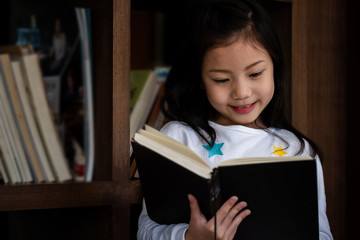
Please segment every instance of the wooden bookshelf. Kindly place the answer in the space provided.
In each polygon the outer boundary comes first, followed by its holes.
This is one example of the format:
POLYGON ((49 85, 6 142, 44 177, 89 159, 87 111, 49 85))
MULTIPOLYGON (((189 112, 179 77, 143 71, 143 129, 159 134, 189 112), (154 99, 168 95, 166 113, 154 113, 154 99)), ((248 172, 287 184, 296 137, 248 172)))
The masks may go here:
MULTIPOLYGON (((131 5, 130 0, 70 0, 58 1, 36 0, 7 0, 0 23, 8 34, 2 35, 0 40, 2 44, 10 43, 15 23, 11 21, 13 15, 21 14, 37 7, 45 9, 82 6, 91 8, 92 31, 93 35, 95 125, 96 147, 94 181, 90 183, 76 183, 13 185, 0 186, 0 223, 1 239, 135 239, 136 223, 137 216, 133 211, 132 205, 140 203, 142 198, 140 182, 129 180, 129 139, 130 59, 137 57, 130 56, 131 36, 130 26, 131 5)), ((346 158, 341 149, 345 149, 346 144, 345 127, 345 75, 346 68, 345 41, 345 3, 341 0, 286 0, 282 1, 264 0, 265 4, 273 17, 280 32, 280 37, 283 42, 288 65, 286 76, 290 79, 289 84, 291 104, 287 106, 288 116, 297 127, 315 141, 323 151, 323 164, 330 224, 335 239, 345 239, 346 218, 345 213, 345 170, 346 158)), ((154 0, 147 2, 143 8, 152 11, 159 10, 166 13, 173 10, 168 1, 154 0)), ((195 1, 176 1, 177 9, 184 9, 195 1)), ((139 6, 142 1, 133 0, 134 5, 139 6)))
POLYGON ((91 12, 94 68, 94 101, 96 146, 94 180, 90 183, 73 183, 10 185, 0 186, 0 229, 6 239, 71 239, 130 239, 130 204, 141 202, 140 182, 128 180, 129 160, 129 110, 130 36, 130 1, 125 0, 85 1, 59 1, 33 0, 29 1, 17 0, 7 2, 8 18, 4 24, 8 29, 7 39, 1 39, 2 44, 10 44, 14 38, 13 29, 17 27, 13 20, 15 15, 24 14, 34 11, 48 9, 60 10, 64 8, 79 6, 91 8, 91 12), (62 233, 70 226, 75 226, 66 234, 62 233), (39 216, 46 216, 46 221, 39 216), (33 229, 44 232, 41 234, 33 229))

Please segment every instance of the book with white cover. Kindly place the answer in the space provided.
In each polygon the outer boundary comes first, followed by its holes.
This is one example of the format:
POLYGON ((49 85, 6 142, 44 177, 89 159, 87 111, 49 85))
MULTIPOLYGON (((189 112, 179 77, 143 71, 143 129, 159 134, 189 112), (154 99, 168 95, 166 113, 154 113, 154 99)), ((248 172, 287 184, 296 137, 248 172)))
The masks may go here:
POLYGON ((36 180, 42 181, 42 174, 36 158, 31 143, 28 130, 25 121, 24 116, 19 101, 18 95, 15 84, 10 62, 10 58, 8 54, 0 54, 0 71, 1 75, 0 92, 2 104, 4 135, 8 144, 9 149, 9 153, 16 165, 20 175, 21 182, 25 183, 34 181, 32 175, 31 175, 29 163, 34 161, 34 167, 33 172, 35 176, 36 180), (25 156, 25 151, 27 155, 25 156), (29 160, 28 164, 27 158, 29 160))
POLYGON ((29 90, 31 100, 34 112, 42 138, 46 148, 50 162, 54 172, 57 181, 64 181, 71 180, 71 176, 68 164, 60 140, 58 133, 56 130, 54 121, 46 97, 43 80, 37 53, 28 55, 21 56, 21 62, 23 69, 26 86, 29 90))
POLYGON ((21 67, 19 61, 12 61, 11 63, 14 74, 15 81, 19 95, 19 99, 21 103, 23 110, 26 122, 28 126, 33 144, 41 166, 42 171, 43 171, 46 182, 52 182, 56 180, 50 166, 44 145, 41 139, 38 127, 37 128, 34 115, 31 107, 29 98, 25 87, 24 80, 21 70, 21 67))
MULTIPOLYGON (((2 155, 4 164, 4 168, 5 168, 9 178, 9 182, 13 184, 20 183, 21 179, 20 174, 15 161, 11 153, 11 149, 9 145, 9 142, 5 139, 7 139, 4 123, 3 116, 4 111, 0 111, 0 148, 2 155)), ((0 98, 0 109, 3 109, 2 101, 0 98)))
POLYGON ((90 13, 90 9, 86 8, 75 8, 80 35, 82 55, 82 66, 84 89, 84 104, 85 102, 84 110, 85 114, 84 119, 84 149, 86 162, 85 165, 85 173, 84 180, 88 182, 92 180, 94 167, 95 150, 94 135, 94 124, 93 101, 93 86, 92 73, 91 34, 90 13))

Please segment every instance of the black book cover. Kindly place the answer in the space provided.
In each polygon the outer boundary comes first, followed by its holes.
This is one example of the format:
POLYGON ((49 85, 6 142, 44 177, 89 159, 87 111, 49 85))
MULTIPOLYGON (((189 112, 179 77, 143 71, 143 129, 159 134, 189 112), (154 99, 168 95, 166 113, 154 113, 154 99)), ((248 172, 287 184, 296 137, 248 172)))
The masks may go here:
POLYGON ((316 162, 315 161, 282 162, 233 166, 229 167, 219 167, 219 179, 222 197, 223 199, 227 199, 234 195, 238 196, 240 201, 246 201, 251 213, 239 226, 235 239, 250 240, 250 239, 283 240, 315 240, 319 238, 318 219, 316 162))
POLYGON ((138 168, 142 189, 146 204, 149 217, 154 221, 160 224, 188 223, 190 219, 190 211, 189 202, 187 196, 190 193, 196 197, 199 203, 202 213, 209 219, 213 215, 211 206, 210 185, 210 181, 199 176, 157 154, 149 149, 137 143, 132 142, 136 161, 138 168))

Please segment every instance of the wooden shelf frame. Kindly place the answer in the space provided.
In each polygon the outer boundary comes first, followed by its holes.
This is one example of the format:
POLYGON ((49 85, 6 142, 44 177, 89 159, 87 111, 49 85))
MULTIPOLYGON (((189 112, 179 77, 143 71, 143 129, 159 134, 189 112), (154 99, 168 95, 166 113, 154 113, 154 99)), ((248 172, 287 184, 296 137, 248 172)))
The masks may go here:
MULTIPOLYGON (((58 8, 82 6, 91 8, 92 30, 93 34, 94 78, 95 143, 96 144, 94 182, 85 183, 26 184, 22 185, 8 185, 0 186, 0 213, 15 212, 26 210, 38 210, 93 207, 110 207, 112 219, 109 223, 112 230, 111 239, 130 239, 130 205, 140 203, 142 199, 140 181, 133 181, 129 179, 129 151, 130 147, 129 130, 130 68, 130 0, 106 0, 102 1, 92 0, 88 1, 82 0, 74 1, 66 0, 55 3, 58 8)), ((27 5, 36 4, 44 8, 51 7, 48 1, 39 0, 23 1, 27 5)))
POLYGON ((139 181, 130 181, 125 190, 123 188, 119 183, 107 181, 109 182, 76 183, 50 184, 18 185, 10 185, 0 187, 0 211, 38 210, 60 208, 88 207, 101 206, 110 206, 115 205, 119 202, 138 202, 141 200, 140 183, 139 181))

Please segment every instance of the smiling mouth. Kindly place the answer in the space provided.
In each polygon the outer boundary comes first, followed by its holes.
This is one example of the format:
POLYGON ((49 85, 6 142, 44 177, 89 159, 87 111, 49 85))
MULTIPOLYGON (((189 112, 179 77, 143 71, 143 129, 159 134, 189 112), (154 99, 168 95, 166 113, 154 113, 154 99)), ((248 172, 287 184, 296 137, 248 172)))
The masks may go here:
POLYGON ((256 102, 253 102, 255 103, 245 105, 237 106, 232 106, 233 110, 235 110, 237 113, 244 114, 251 112, 254 108, 256 104, 256 102))

